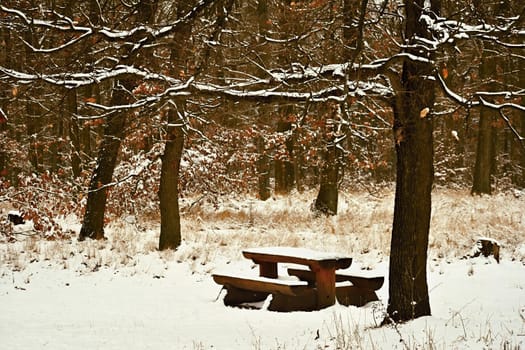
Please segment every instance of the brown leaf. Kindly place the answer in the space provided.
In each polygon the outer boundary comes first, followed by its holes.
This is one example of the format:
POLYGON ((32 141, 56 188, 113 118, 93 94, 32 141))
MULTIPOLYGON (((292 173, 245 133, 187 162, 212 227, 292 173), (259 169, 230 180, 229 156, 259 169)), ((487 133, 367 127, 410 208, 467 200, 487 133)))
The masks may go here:
POLYGON ((444 67, 443 67, 442 71, 442 75, 444 79, 447 79, 448 77, 448 70, 446 66, 444 67))

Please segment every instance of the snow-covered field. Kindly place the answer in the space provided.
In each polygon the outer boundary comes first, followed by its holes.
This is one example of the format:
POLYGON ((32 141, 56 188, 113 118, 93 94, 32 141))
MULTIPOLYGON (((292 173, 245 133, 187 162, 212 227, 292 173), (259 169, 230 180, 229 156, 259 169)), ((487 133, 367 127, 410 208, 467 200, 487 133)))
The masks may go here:
MULTIPOLYGON (((378 292, 380 300, 360 308, 336 305, 320 311, 283 313, 225 307, 221 299, 225 293, 212 280, 211 273, 221 270, 248 271, 257 268, 241 256, 241 250, 246 247, 283 245, 341 252, 355 257, 350 270, 364 269, 387 276, 389 241, 393 196, 389 190, 377 196, 360 193, 341 195, 340 215, 332 218, 316 217, 309 211, 314 192, 266 201, 226 199, 215 205, 200 202, 190 208, 190 202, 183 203, 183 245, 175 252, 157 252, 158 224, 130 216, 107 226, 107 241, 50 241, 19 235, 14 243, 0 243, 0 349, 513 349, 525 349, 525 197, 500 194, 490 197, 470 197, 467 193, 437 190, 435 194, 428 267, 432 315, 404 324, 379 327, 388 297, 388 282, 378 292), (478 236, 488 236, 502 243, 501 264, 490 258, 465 259, 478 236)), ((61 221, 78 232, 78 219, 70 215, 61 221)), ((10 209, 4 206, 2 216, 10 209)))

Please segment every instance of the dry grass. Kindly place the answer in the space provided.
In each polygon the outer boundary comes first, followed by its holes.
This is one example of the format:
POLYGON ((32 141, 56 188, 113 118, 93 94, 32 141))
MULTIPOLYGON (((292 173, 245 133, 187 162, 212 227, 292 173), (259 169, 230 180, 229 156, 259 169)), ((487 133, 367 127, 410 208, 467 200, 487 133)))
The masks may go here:
MULTIPOLYGON (((312 192, 296 193, 286 197, 275 197, 264 202, 253 200, 239 202, 232 201, 218 208, 202 203, 183 214, 183 228, 185 239, 198 247, 202 241, 216 255, 235 256, 242 247, 282 245, 311 247, 317 249, 334 249, 367 255, 376 255, 379 259, 389 255, 394 196, 394 190, 385 190, 379 196, 363 192, 355 193, 344 193, 340 195, 339 214, 334 217, 316 216, 310 208, 316 194, 312 192)), ((498 240, 503 245, 502 258, 515 259, 525 261, 524 253, 519 250, 525 230, 525 201, 510 194, 497 194, 493 196, 472 196, 466 191, 438 189, 433 192, 433 205, 429 243, 429 254, 432 259, 446 259, 462 257, 470 252, 478 237, 485 236, 498 240)))
MULTIPOLYGON (((275 197, 263 202, 255 199, 237 200, 223 197, 220 204, 201 201, 190 207, 188 202, 182 204, 182 221, 183 245, 175 252, 164 252, 159 255, 165 260, 190 261, 198 268, 207 271, 213 267, 205 267, 218 258, 241 259, 240 252, 243 248, 251 246, 299 246, 322 250, 334 250, 350 253, 369 268, 389 255, 394 196, 393 190, 385 190, 376 196, 365 192, 345 193, 340 194, 339 215, 332 217, 316 216, 311 208, 316 192, 294 193, 286 197, 275 197)), ((478 236, 488 236, 497 240, 502 244, 502 258, 525 261, 525 247, 522 242, 525 229, 525 201, 511 194, 497 194, 493 196, 470 196, 467 191, 458 191, 439 189, 433 193, 433 207, 429 245, 429 254, 432 259, 448 259, 461 257, 469 253, 478 236)), ((11 269, 22 270, 31 262, 41 260, 63 264, 65 268, 72 268, 82 271, 95 271, 102 266, 118 268, 123 266, 132 267, 137 264, 137 256, 156 252, 157 248, 159 225, 158 221, 143 221, 139 218, 128 218, 109 225, 106 229, 108 239, 104 241, 46 241, 38 237, 17 237, 18 242, 0 245, 0 262, 11 269)), ((78 223, 70 218, 63 223, 78 230, 78 223)))

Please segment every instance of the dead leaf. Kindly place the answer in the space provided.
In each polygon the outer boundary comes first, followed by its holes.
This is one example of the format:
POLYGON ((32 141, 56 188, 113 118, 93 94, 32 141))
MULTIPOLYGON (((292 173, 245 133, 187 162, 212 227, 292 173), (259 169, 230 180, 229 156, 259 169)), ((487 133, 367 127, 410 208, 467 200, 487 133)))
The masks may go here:
POLYGON ((447 79, 448 77, 448 70, 446 66, 444 67, 443 67, 442 71, 442 75, 444 79, 447 79))

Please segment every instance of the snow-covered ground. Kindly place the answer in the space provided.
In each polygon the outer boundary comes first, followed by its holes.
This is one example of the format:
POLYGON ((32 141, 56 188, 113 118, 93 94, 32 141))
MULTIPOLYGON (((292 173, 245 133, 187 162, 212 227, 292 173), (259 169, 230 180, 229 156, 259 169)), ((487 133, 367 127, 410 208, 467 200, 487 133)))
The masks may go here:
MULTIPOLYGON (((336 305, 320 311, 283 313, 225 307, 221 299, 225 292, 211 280, 211 272, 228 270, 255 273, 256 265, 240 256, 243 248, 268 245, 284 245, 343 252, 354 256, 353 270, 366 269, 388 277, 388 223, 392 196, 370 197, 362 195, 342 197, 341 215, 354 215, 355 223, 342 218, 316 218, 307 211, 308 199, 277 199, 266 202, 246 201, 223 203, 218 210, 202 208, 184 214, 185 243, 175 252, 159 252, 155 250, 158 230, 154 224, 137 225, 133 217, 110 225, 107 231, 108 241, 47 241, 34 237, 17 236, 17 243, 0 243, 0 349, 510 349, 525 349, 525 259, 523 201, 506 196, 474 199, 463 195, 441 194, 435 199, 434 218, 441 212, 448 222, 434 221, 428 268, 432 315, 399 325, 379 327, 388 297, 388 282, 378 292, 380 300, 359 308, 336 305), (481 235, 494 237, 503 243, 501 264, 490 258, 463 259, 459 252, 481 235), (474 223, 466 213, 471 211, 480 217, 478 224, 474 223), (505 211, 500 217, 494 216, 496 208, 505 211), (456 227, 460 232, 451 232, 449 227, 456 227), (483 220, 492 220, 491 227, 483 220), (362 225, 363 232, 355 231, 362 225), (493 216, 482 219, 483 214, 493 216), (462 231, 469 225, 469 232, 462 231)), ((63 219, 63 224, 78 230, 78 219, 72 216, 63 219)))

